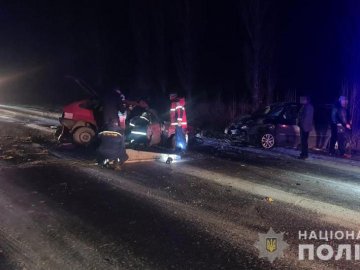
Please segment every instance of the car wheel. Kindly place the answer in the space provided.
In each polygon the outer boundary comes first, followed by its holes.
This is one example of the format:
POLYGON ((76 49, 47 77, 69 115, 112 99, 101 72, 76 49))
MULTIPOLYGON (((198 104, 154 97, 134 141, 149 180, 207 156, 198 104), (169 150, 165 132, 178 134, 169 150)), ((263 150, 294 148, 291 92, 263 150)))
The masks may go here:
POLYGON ((265 149, 270 149, 274 147, 275 145, 275 138, 273 134, 269 133, 266 133, 262 135, 261 138, 260 142, 261 146, 265 149))
POLYGON ((73 139, 76 144, 85 145, 89 145, 93 140, 95 136, 95 132, 92 128, 88 127, 81 127, 77 129, 76 129, 74 133, 73 134, 73 139))

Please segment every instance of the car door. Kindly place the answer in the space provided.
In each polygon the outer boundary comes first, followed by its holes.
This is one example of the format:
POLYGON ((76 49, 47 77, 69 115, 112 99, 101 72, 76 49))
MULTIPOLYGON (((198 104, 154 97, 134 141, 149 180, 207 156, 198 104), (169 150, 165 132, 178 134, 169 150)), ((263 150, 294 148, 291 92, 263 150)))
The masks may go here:
POLYGON ((293 103, 295 104, 290 104, 286 106, 281 114, 280 114, 276 128, 276 133, 277 141, 279 145, 284 145, 293 147, 297 147, 300 142, 300 129, 297 125, 297 120, 299 109, 300 108, 299 104, 293 103))

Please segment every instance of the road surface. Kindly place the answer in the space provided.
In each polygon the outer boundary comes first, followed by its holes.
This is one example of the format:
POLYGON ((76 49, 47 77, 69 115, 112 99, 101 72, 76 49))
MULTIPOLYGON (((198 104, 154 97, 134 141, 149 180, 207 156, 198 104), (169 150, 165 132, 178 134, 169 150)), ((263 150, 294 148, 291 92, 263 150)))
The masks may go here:
MULTIPOLYGON (((329 158, 315 157, 303 162, 294 158, 295 152, 269 152, 248 148, 239 148, 235 151, 226 151, 210 144, 197 145, 179 162, 169 165, 159 161, 125 164, 121 172, 97 168, 90 153, 75 149, 64 151, 54 145, 50 126, 56 124, 55 116, 38 111, 25 111, 15 107, 0 107, 0 269, 359 269, 360 263, 354 259, 328 260, 299 260, 299 244, 305 243, 300 241, 298 231, 339 231, 352 230, 359 231, 360 226, 360 170, 359 163, 329 158), (259 239, 259 233, 267 233, 271 226, 276 233, 284 232, 284 240, 288 245, 281 258, 276 258, 272 263, 266 258, 259 258, 259 251, 255 244, 259 239)), ((307 240, 306 244, 322 245, 321 240, 307 240)), ((340 242, 325 242, 337 249, 340 242)), ((345 244, 354 245, 359 241, 353 240, 345 244)))

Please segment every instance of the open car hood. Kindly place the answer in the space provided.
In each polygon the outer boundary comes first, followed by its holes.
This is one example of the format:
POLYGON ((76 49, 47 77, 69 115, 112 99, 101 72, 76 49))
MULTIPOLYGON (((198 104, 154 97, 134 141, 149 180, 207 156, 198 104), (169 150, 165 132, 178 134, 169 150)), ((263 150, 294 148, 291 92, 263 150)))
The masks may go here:
POLYGON ((83 80, 74 76, 69 75, 65 77, 67 78, 74 81, 85 93, 91 97, 98 98, 98 93, 89 85, 83 80))

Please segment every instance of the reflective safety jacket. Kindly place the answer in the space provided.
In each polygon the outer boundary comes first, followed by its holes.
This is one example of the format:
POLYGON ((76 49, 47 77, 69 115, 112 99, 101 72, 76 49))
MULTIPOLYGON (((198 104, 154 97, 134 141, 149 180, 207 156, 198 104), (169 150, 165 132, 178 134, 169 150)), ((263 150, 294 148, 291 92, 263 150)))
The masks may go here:
POLYGON ((170 118, 171 126, 180 126, 184 129, 187 129, 187 120, 185 106, 185 98, 176 98, 178 99, 172 101, 171 103, 170 110, 170 118))

